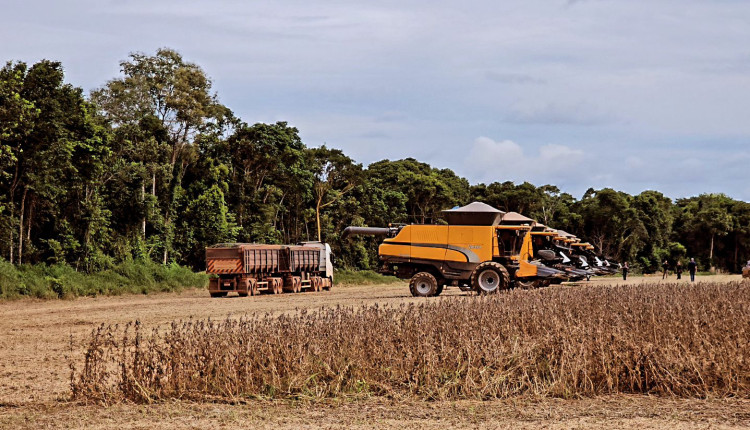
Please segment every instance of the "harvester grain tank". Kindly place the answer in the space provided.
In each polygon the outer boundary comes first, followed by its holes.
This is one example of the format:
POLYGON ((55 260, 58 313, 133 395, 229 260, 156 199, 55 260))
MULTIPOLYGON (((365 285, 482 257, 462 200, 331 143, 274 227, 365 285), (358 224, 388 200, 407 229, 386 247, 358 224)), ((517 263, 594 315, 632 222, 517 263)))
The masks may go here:
POLYGON ((533 253, 529 234, 531 225, 518 223, 502 224, 504 212, 480 202, 475 202, 463 207, 442 211, 448 225, 401 225, 384 228, 352 227, 346 228, 341 238, 354 234, 366 234, 386 236, 379 248, 379 257, 382 263, 381 272, 394 275, 403 279, 410 279, 410 290, 413 295, 425 297, 439 295, 445 286, 457 286, 466 290, 472 289, 481 294, 494 292, 511 287, 516 282, 531 282, 548 275, 540 265, 529 261, 533 253))
POLYGON ((331 250, 328 244, 317 242, 304 242, 296 245, 272 245, 239 243, 217 244, 206 249, 206 273, 216 275, 209 280, 209 292, 212 297, 224 297, 230 292, 236 292, 241 296, 256 295, 263 291, 275 294, 286 292, 317 291, 333 287, 333 268, 331 262, 331 250))

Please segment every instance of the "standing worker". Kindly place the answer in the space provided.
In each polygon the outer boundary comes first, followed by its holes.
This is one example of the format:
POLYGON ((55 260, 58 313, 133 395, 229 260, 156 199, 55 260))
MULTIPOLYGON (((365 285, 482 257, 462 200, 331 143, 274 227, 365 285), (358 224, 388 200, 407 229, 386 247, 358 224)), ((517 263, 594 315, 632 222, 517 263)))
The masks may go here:
POLYGON ((681 263, 682 262, 678 260, 675 267, 675 272, 677 276, 677 279, 680 280, 681 278, 681 274, 683 270, 683 268, 681 263))
POLYGON ((622 265, 622 270, 623 280, 626 280, 629 269, 628 262, 625 262, 623 266, 622 265))
POLYGON ((665 259, 663 263, 663 275, 662 279, 666 279, 668 276, 668 269, 669 265, 668 260, 665 259))
POLYGON ((691 281, 692 282, 694 282, 696 270, 697 268, 697 264, 694 259, 695 258, 691 258, 689 263, 688 264, 688 270, 690 275, 691 281))

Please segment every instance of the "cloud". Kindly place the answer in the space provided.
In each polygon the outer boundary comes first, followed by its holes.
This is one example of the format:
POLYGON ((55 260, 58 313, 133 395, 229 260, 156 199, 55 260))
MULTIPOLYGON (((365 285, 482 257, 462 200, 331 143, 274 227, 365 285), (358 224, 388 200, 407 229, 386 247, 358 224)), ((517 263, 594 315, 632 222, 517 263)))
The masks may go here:
POLYGON ((580 103, 565 105, 557 103, 545 103, 543 104, 535 104, 513 108, 506 117, 506 121, 513 123, 526 124, 569 125, 591 126, 608 124, 616 121, 612 116, 584 103, 580 103))
POLYGON ((545 84, 546 80, 535 77, 530 75, 517 73, 507 73, 492 71, 488 71, 485 75, 486 78, 491 81, 507 84, 537 84, 535 85, 545 84))
POLYGON ((487 137, 479 137, 473 143, 464 161, 464 172, 470 172, 468 176, 487 183, 497 181, 501 182, 509 180, 516 182, 528 181, 536 184, 569 182, 580 176, 586 170, 579 167, 586 161, 586 154, 581 150, 558 144, 549 144, 539 147, 536 154, 527 154, 523 147, 514 141, 508 140, 496 141, 487 137))

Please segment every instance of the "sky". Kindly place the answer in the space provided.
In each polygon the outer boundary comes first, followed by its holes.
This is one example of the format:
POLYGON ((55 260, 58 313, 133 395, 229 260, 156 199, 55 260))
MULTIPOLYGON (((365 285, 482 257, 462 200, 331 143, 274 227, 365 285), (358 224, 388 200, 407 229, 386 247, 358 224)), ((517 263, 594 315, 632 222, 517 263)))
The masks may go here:
POLYGON ((0 18, 0 60, 33 63, 44 58, 63 62, 67 81, 89 92, 120 76, 119 65, 132 51, 153 55, 160 46, 174 49, 207 72, 220 101, 247 123, 285 121, 298 128, 306 145, 336 147, 365 166, 379 160, 412 157, 438 168, 449 168, 474 184, 507 181, 553 184, 579 199, 588 188, 610 187, 633 194, 653 188, 673 198, 720 192, 750 202, 750 2, 739 0, 553 0, 377 1, 117 0, 4 0, 0 18))

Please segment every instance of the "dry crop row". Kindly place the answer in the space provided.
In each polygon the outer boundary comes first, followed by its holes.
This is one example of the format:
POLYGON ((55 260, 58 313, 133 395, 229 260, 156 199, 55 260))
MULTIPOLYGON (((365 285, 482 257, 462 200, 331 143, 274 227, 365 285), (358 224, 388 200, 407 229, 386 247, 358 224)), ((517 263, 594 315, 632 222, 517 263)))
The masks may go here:
POLYGON ((72 397, 84 401, 107 402, 176 399, 236 401, 255 397, 316 398, 358 395, 415 396, 425 399, 486 399, 525 395, 575 397, 617 393, 645 393, 686 397, 729 396, 750 397, 750 283, 717 283, 568 287, 529 291, 513 291, 490 297, 456 297, 431 300, 419 305, 341 307, 284 316, 255 316, 234 320, 175 321, 168 329, 147 329, 135 323, 124 327, 100 327, 91 334, 84 360, 71 376, 72 397))

